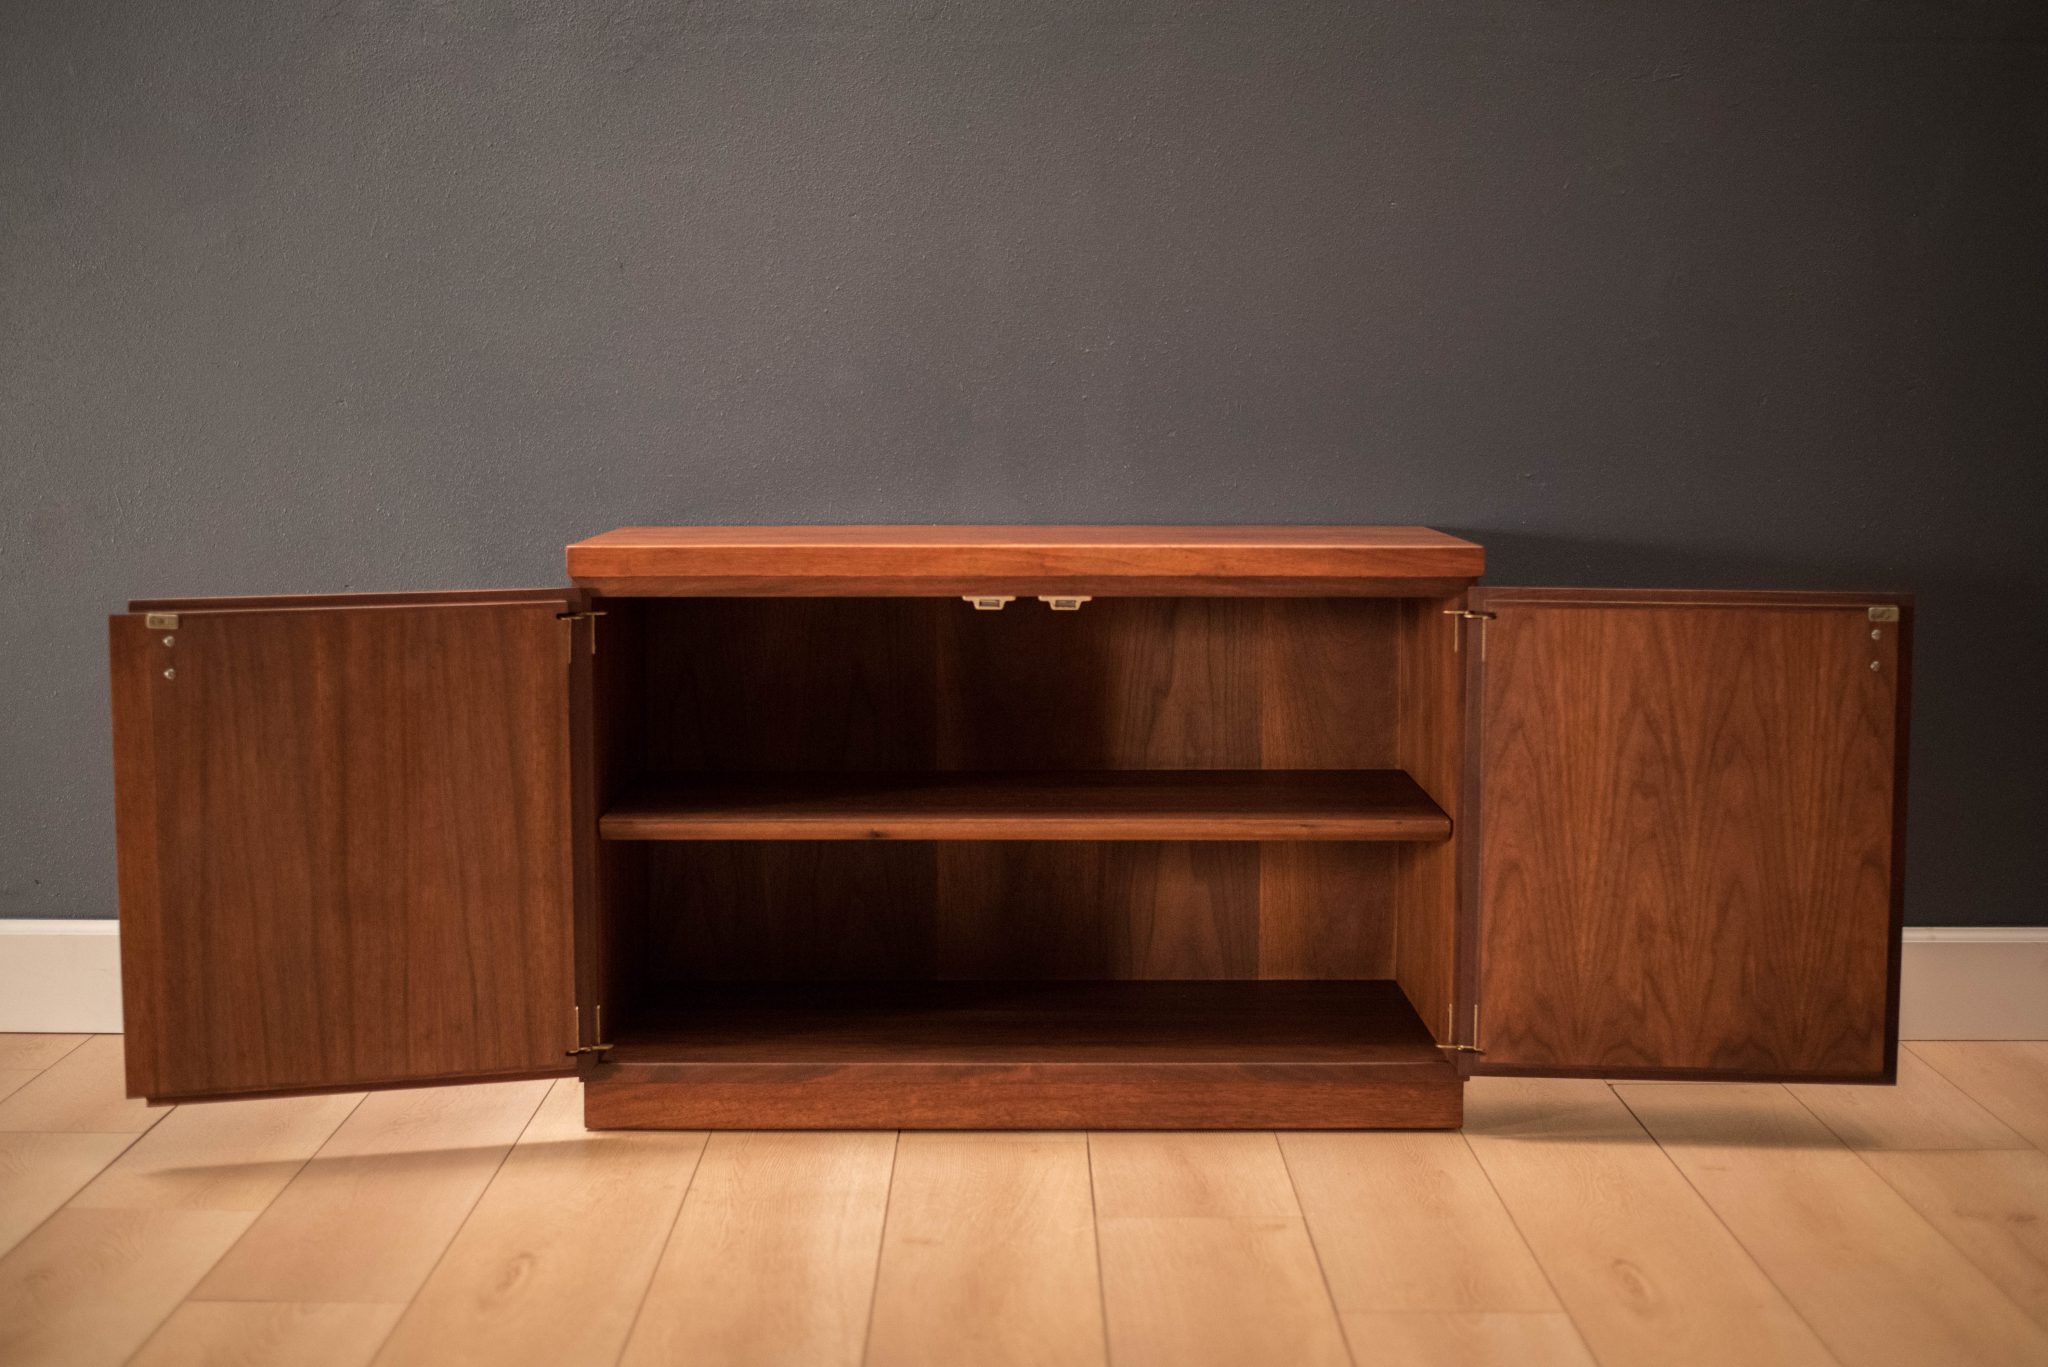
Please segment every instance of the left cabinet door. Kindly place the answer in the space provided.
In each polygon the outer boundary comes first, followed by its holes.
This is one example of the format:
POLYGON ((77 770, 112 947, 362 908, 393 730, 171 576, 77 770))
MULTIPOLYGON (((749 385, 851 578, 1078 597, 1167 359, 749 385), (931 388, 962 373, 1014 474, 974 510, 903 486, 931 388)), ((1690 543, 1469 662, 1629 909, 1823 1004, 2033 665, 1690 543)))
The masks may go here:
POLYGON ((143 602, 109 620, 127 1073, 130 1095, 181 1099, 569 1073, 578 1039, 575 975, 576 888, 571 701, 589 696, 571 674, 587 668, 572 591, 143 602))

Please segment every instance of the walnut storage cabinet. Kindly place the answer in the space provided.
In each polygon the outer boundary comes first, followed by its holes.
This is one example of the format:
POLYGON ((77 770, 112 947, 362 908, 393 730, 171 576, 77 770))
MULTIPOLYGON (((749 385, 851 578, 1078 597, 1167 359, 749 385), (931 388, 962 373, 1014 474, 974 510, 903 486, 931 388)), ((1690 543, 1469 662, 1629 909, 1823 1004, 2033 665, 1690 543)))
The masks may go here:
POLYGON ((568 589, 141 601, 110 621, 128 1089, 162 1102, 578 1073, 595 1127, 1456 1127, 1469 1073, 1891 1082, 1895 1067, 1910 601, 1894 595, 1480 587, 1481 547, 1422 527, 823 527, 620 529, 568 547, 568 589))

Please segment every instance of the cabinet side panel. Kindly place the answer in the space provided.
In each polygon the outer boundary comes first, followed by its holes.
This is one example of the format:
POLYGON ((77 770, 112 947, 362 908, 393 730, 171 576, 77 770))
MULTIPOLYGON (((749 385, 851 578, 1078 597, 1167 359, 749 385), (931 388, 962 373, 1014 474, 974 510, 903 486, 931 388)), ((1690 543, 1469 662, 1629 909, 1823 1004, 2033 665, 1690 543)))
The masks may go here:
POLYGON ((1870 621, 1864 602, 1510 602, 1493 599, 1481 701, 1484 803, 1479 874, 1483 1069, 1880 1079, 1888 1073, 1894 926, 1894 806, 1900 625, 1870 621))
POLYGON ((1458 1037, 1454 1009, 1457 966, 1459 829, 1465 760, 1463 728, 1463 657, 1459 650, 1460 622, 1447 614, 1461 599, 1403 601, 1399 661, 1399 763, 1454 821, 1451 842, 1406 845, 1399 849, 1395 886, 1395 978, 1422 1020, 1442 1045, 1458 1037))
POLYGON ((118 615, 108 620, 122 981, 127 1091, 133 1097, 160 1092, 158 1052, 162 1038, 159 968, 162 960, 157 841, 156 791, 158 779, 149 683, 151 674, 172 667, 163 632, 150 632, 140 615, 118 615))

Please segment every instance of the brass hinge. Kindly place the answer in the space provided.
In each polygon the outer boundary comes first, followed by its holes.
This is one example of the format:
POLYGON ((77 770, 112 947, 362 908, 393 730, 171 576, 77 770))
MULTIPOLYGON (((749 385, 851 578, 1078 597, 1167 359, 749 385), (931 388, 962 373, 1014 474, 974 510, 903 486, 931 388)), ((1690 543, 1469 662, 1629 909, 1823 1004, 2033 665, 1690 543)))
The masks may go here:
POLYGON ((608 615, 605 610, 594 609, 572 612, 556 613, 557 620, 572 624, 581 621, 591 622, 590 639, 590 653, 594 656, 597 652, 597 640, 596 619, 608 615))
MULTIPOLYGON (((1472 1009, 1472 1043, 1459 1043, 1439 1044, 1437 1048, 1449 1052, 1468 1052, 1482 1055, 1485 1051, 1479 1044, 1479 1005, 1475 1002, 1472 1009)), ((1454 1006, 1448 1006, 1446 1034, 1454 1033, 1452 1026, 1455 1010, 1454 1006)))
POLYGON ((1055 611, 1077 611, 1085 604, 1092 601, 1092 596, 1054 596, 1040 595, 1039 600, 1055 611))
POLYGON ((145 627, 149 630, 176 630, 179 625, 179 618, 177 613, 146 613, 145 618, 145 627))
MULTIPOLYGON (((566 1056, 573 1057, 588 1055, 602 1055, 609 1052, 613 1047, 612 1043, 602 1042, 602 1005, 598 1004, 593 1008, 594 1016, 594 1033, 600 1041, 587 1046, 580 1045, 564 1052, 566 1056)), ((572 1008, 576 1036, 580 1039, 581 1031, 581 1007, 572 1008)))
POLYGON ((1476 621, 1481 623, 1480 632, 1481 660, 1485 658, 1485 623, 1495 619, 1496 613, 1462 608, 1449 608, 1443 610, 1443 615, 1454 619, 1453 644, 1454 652, 1461 650, 1461 640, 1464 634, 1461 624, 1465 621, 1476 621))
POLYGON ((1015 600, 1015 595, 966 595, 962 598, 977 611, 999 611, 1015 600))
POLYGON ((1867 616, 1869 621, 1876 623, 1889 622, 1896 622, 1900 620, 1900 608, 1896 605, 1876 605, 1868 608, 1867 616))

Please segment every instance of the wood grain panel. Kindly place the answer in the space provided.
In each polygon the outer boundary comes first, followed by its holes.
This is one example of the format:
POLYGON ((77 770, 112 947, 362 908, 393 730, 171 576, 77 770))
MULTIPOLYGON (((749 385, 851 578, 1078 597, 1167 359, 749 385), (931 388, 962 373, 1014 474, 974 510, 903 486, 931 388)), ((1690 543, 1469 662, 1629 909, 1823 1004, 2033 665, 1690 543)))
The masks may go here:
POLYGON ((1494 591, 1474 598, 1498 619, 1485 623, 1480 710, 1479 902, 1482 1069, 1589 1070, 1614 1075, 1735 1073, 1842 1081, 1887 1079, 1892 1068, 1897 934, 1894 836, 1902 623, 1871 623, 1868 597, 1748 602, 1737 594, 1641 601, 1494 591))
POLYGON ((640 604, 630 619, 642 670, 635 737, 641 772, 786 772, 918 770, 932 766, 934 698, 933 641, 936 617, 970 613, 964 604, 860 599, 703 600, 640 604))
POLYGON ((1372 769, 1398 766, 1398 719, 1400 712, 1400 624, 1404 605, 1396 601, 1328 599, 1268 600, 1260 604, 1259 641, 1260 756, 1268 769, 1372 769))
POLYGON ((1483 570, 1483 550, 1470 542, 1420 527, 809 526, 805 527, 622 527, 567 547, 569 575, 580 585, 613 594, 922 594, 1095 592, 1213 594, 1390 594, 1455 591, 1455 585, 1419 590, 1417 583, 1475 578, 1483 570))
POLYGON ((1262 605, 1229 599, 1105 599, 1074 613, 1054 613, 1035 605, 986 614, 960 606, 940 615, 938 687, 940 767, 965 770, 1244 769, 1261 767, 1260 678, 1262 605))
POLYGON ((938 850, 939 900, 944 910, 938 926, 940 974, 950 978, 1075 978, 1204 979, 1257 977, 1259 846, 1204 843, 1111 843, 1005 842, 943 846, 938 850))
POLYGON ((648 845, 646 955, 639 972, 651 984, 663 982, 922 978, 932 975, 936 875, 933 846, 907 842, 691 842, 648 845))
POLYGON ((1356 843, 1270 843, 1259 846, 1258 935, 1258 977, 1266 979, 1383 979, 1395 976, 1395 895, 1397 872, 1405 847, 1356 843))
POLYGON ((559 1071, 574 1040, 568 717, 569 634, 559 600, 505 603, 182 612, 176 632, 150 631, 139 615, 112 622, 131 1090, 164 1098, 559 1071))

